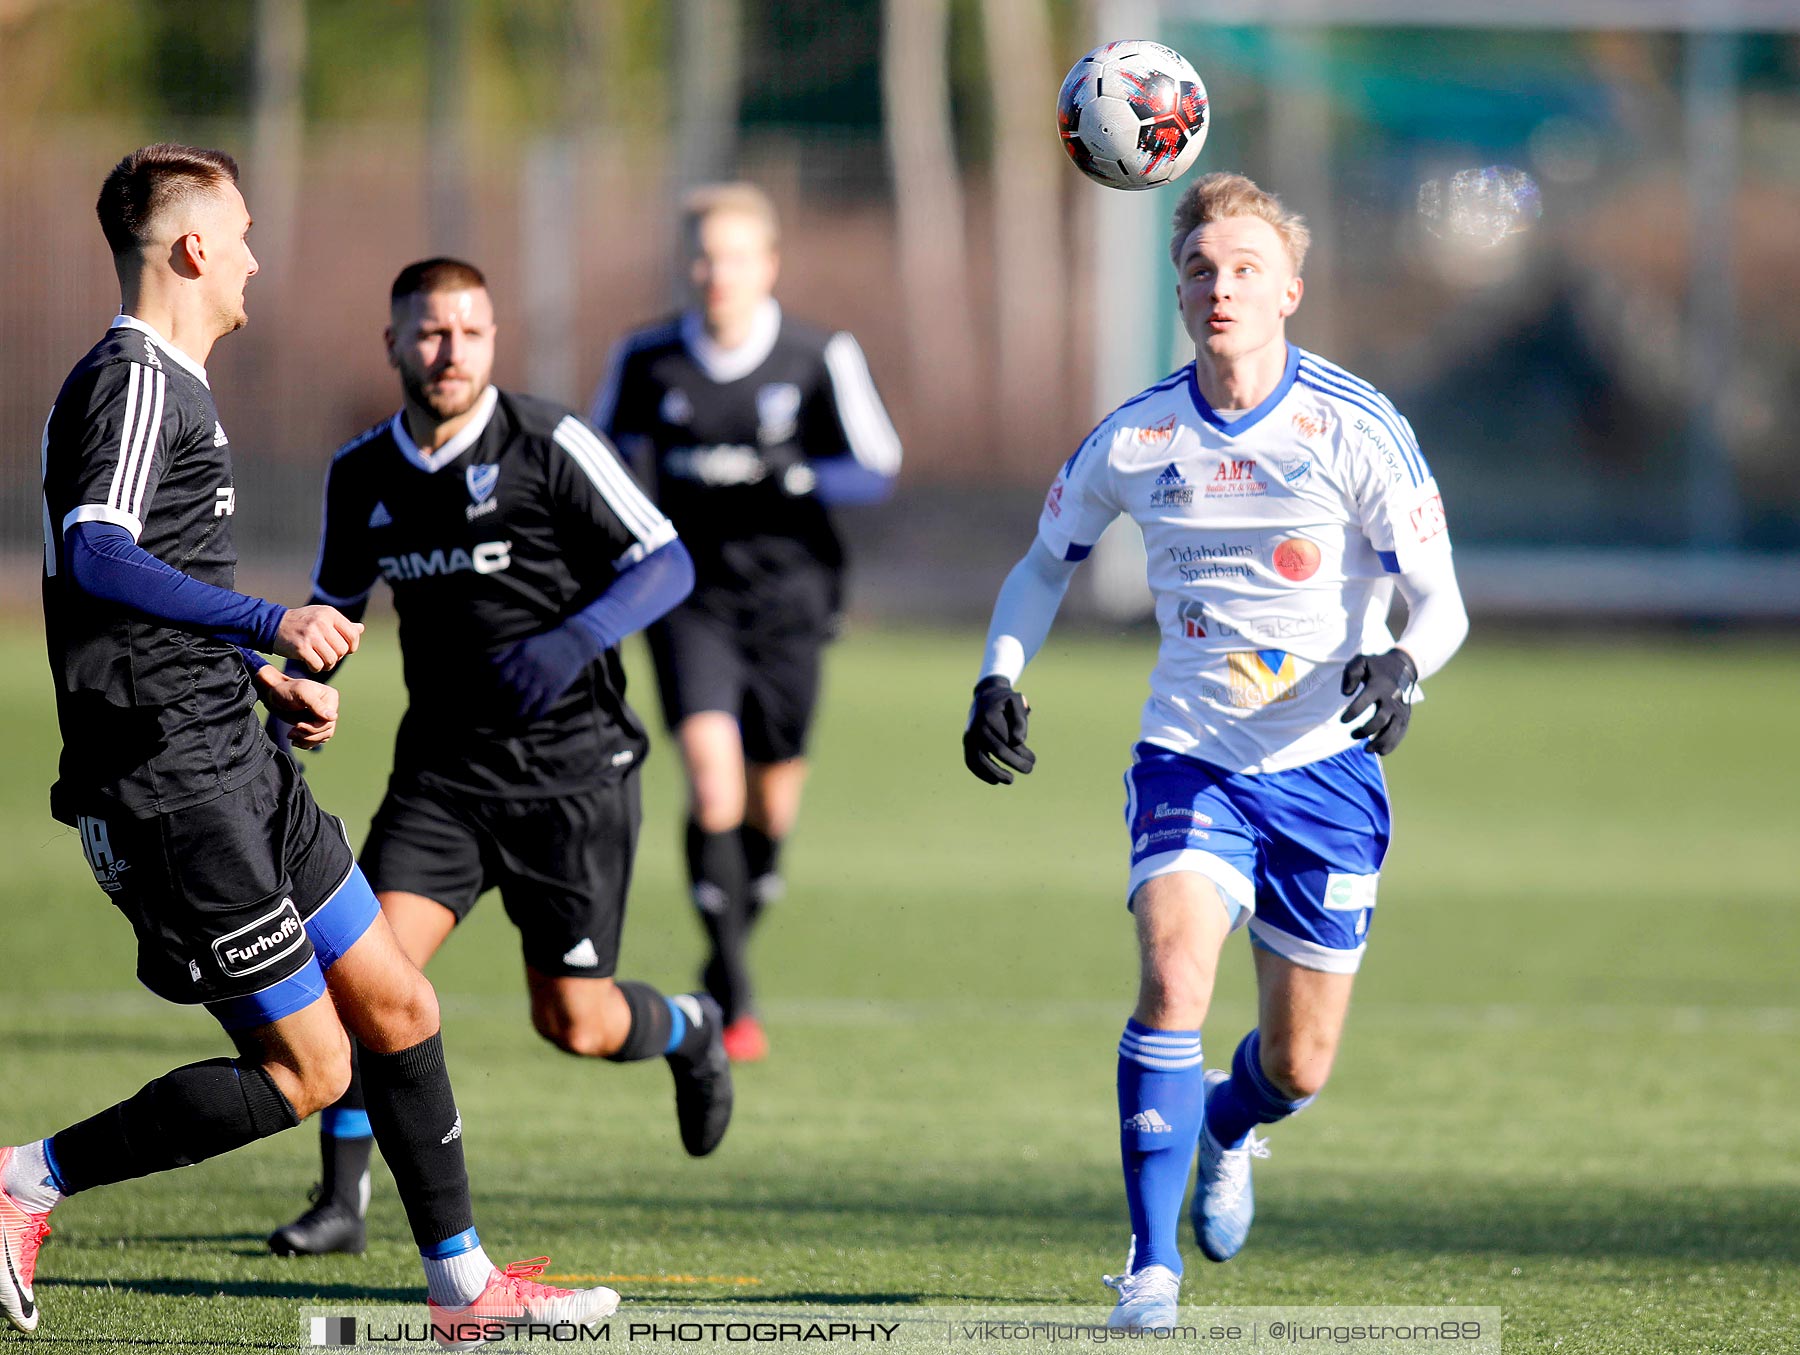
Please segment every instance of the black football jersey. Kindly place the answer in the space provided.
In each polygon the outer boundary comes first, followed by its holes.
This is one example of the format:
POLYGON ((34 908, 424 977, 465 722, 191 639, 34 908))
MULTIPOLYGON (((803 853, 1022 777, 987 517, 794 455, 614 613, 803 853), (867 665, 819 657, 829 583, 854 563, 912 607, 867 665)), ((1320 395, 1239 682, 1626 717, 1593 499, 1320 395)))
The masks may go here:
POLYGON ((824 505, 809 493, 787 493, 782 473, 807 460, 850 455, 890 475, 899 468, 900 446, 857 344, 848 332, 829 333, 785 318, 772 300, 765 305, 750 339, 737 350, 721 350, 709 340, 694 312, 630 334, 617 348, 594 404, 593 420, 644 475, 696 560, 697 591, 778 589, 785 572, 811 565, 839 571, 843 562, 843 548, 824 505))
POLYGON ((489 388, 469 425, 435 452, 416 446, 400 413, 339 449, 328 471, 315 598, 343 607, 361 605, 378 579, 387 581, 394 597, 409 704, 397 740, 395 767, 485 795, 550 797, 625 772, 647 748, 643 727, 625 700, 625 675, 616 649, 596 661, 540 721, 521 725, 495 679, 494 659, 514 641, 552 627, 602 593, 621 570, 676 538, 674 527, 644 494, 609 446, 583 419, 558 405, 489 388))
POLYGON ((243 657, 230 642, 177 630, 81 591, 69 574, 63 533, 78 522, 101 521, 124 527, 149 554, 204 583, 232 589, 237 559, 230 528, 235 506, 230 450, 203 369, 141 322, 122 315, 64 381, 42 435, 45 536, 43 606, 63 749, 51 810, 67 823, 98 795, 136 815, 168 812, 208 801, 245 782, 260 770, 270 751, 254 714, 254 697, 243 657))

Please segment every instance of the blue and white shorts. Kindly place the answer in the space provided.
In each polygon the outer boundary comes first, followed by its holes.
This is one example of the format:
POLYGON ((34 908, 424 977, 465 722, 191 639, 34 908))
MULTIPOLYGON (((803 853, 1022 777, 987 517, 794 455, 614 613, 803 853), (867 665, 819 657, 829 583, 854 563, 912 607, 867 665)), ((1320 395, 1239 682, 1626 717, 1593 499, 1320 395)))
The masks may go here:
POLYGON ((1128 902, 1147 879, 1175 872, 1196 872, 1214 882, 1227 906, 1233 930, 1247 923, 1254 942, 1304 968, 1353 974, 1360 966, 1375 906, 1379 872, 1390 840, 1390 812, 1383 774, 1377 757, 1360 744, 1334 757, 1278 773, 1238 774, 1148 743, 1138 743, 1126 777, 1126 821, 1131 843, 1128 902))

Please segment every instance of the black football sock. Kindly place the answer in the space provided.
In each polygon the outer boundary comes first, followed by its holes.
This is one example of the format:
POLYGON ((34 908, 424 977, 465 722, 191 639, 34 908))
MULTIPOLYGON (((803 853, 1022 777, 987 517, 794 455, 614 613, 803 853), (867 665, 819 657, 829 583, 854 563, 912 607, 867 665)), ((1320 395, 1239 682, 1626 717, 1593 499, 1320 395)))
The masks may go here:
POLYGON ((352 1041, 352 1080, 344 1096, 321 1114, 321 1196, 360 1215, 363 1211, 362 1182, 369 1170, 373 1146, 372 1130, 367 1112, 360 1067, 360 1049, 352 1041))
POLYGON ((378 1054, 364 1048, 359 1053, 369 1119, 374 1137, 395 1178, 416 1242, 423 1251, 474 1227, 472 1205, 462 1143, 462 1127, 445 1062, 440 1033, 410 1048, 391 1054, 378 1054))
POLYGON ((64 1195, 203 1161, 299 1124, 291 1105, 261 1065, 220 1058, 179 1068, 145 1085, 136 1095, 52 1136, 51 1149, 64 1195))
POLYGON ((669 1000, 672 1016, 670 1035, 665 1048, 666 1056, 673 1060, 693 1061, 702 1055, 713 1035, 712 1024, 706 1020, 694 996, 685 994, 669 1000))
POLYGON ((631 1014, 631 1025, 623 1043, 618 1049, 603 1057, 614 1062, 633 1062, 660 1056, 667 1052, 673 1027, 673 1015, 669 1001, 652 985, 632 980, 617 980, 615 986, 625 1000, 631 1014))
POLYGON ((771 837, 758 828, 746 823, 740 829, 746 864, 748 887, 747 922, 753 928, 766 907, 780 898, 783 888, 780 872, 781 839, 771 837))
POLYGON ((701 976, 707 991, 719 1002, 728 1023, 751 1010, 751 988, 744 955, 748 884, 742 841, 737 828, 719 833, 706 833, 690 818, 686 834, 687 857, 694 902, 711 943, 711 955, 701 976))

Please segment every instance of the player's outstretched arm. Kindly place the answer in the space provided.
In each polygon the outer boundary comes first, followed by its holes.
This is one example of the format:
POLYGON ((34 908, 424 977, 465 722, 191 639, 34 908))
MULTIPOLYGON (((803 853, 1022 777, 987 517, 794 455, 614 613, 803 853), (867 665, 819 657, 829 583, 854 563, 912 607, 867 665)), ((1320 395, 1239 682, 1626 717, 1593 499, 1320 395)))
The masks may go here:
POLYGON ((127 529, 108 521, 85 521, 70 526, 65 539, 70 574, 83 593, 115 603, 168 625, 256 649, 277 653, 276 638, 289 613, 278 604, 201 582, 165 563, 142 548, 127 529))
POLYGON ((1002 583, 990 625, 981 676, 977 684, 963 738, 965 764, 976 777, 991 784, 1011 784, 1014 772, 1030 773, 1036 757, 1026 745, 1029 705, 1013 685, 1047 637, 1077 564, 1059 557, 1038 539, 1002 583))
POLYGON ((1346 724, 1368 715, 1366 722, 1352 731, 1354 737, 1368 739, 1370 750, 1382 756, 1392 752, 1404 737, 1410 722, 1410 705, 1416 683, 1443 668, 1467 635, 1469 622, 1448 554, 1397 576, 1397 584, 1408 605, 1408 622, 1394 648, 1382 654, 1358 654, 1345 665, 1341 691, 1352 699, 1341 718, 1346 724))

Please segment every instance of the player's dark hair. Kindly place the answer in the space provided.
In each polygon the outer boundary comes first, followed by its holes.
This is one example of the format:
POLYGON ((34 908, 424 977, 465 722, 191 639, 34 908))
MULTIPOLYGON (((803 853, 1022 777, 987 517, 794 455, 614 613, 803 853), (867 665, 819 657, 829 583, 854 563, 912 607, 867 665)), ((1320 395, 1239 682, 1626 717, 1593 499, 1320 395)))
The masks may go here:
POLYGON ((118 162, 104 181, 95 207, 102 229, 115 258, 147 244, 154 220, 173 204, 239 180, 235 159, 224 151, 172 143, 157 143, 133 151, 118 162))
POLYGON ((442 291, 487 289, 486 279, 480 270, 469 262, 447 257, 434 257, 407 265, 396 277, 390 292, 390 305, 412 296, 442 291))

